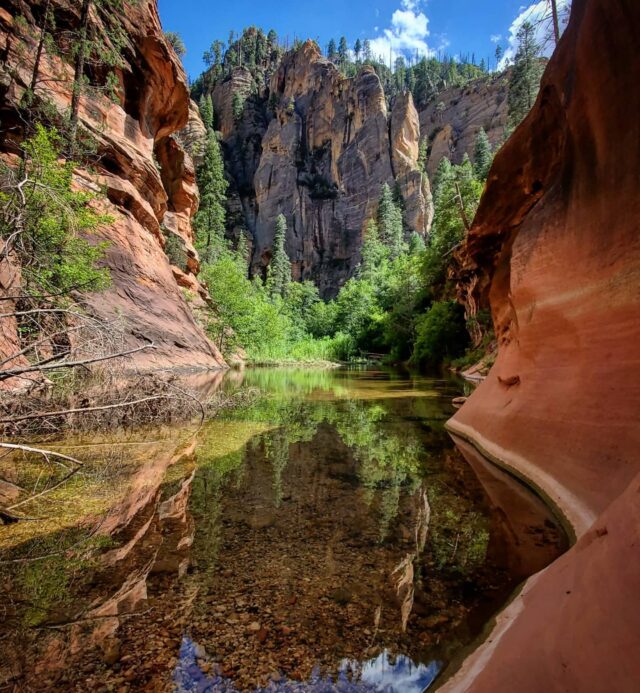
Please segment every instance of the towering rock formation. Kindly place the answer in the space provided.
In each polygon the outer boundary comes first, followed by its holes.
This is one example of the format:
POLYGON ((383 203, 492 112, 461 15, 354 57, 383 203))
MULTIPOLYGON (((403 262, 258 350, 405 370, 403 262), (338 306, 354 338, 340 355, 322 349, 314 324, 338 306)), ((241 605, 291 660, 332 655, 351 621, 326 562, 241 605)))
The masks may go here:
POLYGON ((634 0, 574 0, 570 23, 546 71, 535 108, 497 156, 467 244, 460 289, 470 314, 490 302, 499 345, 498 357, 488 377, 449 423, 450 431, 465 438, 500 464, 531 480, 565 514, 578 539, 575 546, 548 569, 529 580, 521 593, 500 617, 495 630, 443 691, 633 691, 640 680, 640 559, 640 420, 640 277, 639 192, 640 136, 638 76, 640 69, 640 5, 634 0))
MULTIPOLYGON (((78 169, 75 173, 76 184, 89 188, 104 187, 108 198, 105 209, 116 221, 99 232, 109 243, 106 261, 111 273, 112 285, 105 293, 85 297, 94 314, 110 319, 117 315, 124 321, 131 347, 142 343, 142 337, 154 340, 156 349, 139 353, 139 365, 151 366, 188 364, 215 367, 224 363, 220 355, 195 322, 179 287, 190 288, 196 300, 206 292, 197 282, 198 260, 194 247, 190 219, 197 209, 198 197, 192 160, 172 135, 188 124, 190 105, 185 75, 181 64, 163 36, 155 0, 126 4, 126 13, 120 19, 128 40, 122 52, 124 66, 117 70, 117 98, 82 96, 80 115, 82 125, 96 140, 99 156, 95 171, 78 169), (178 249, 176 263, 172 268, 164 249, 167 244, 178 249)), ((22 132, 18 106, 30 82, 44 3, 6 0, 0 10, 0 154, 16 151, 15 133, 22 132)), ((70 107, 73 70, 70 57, 64 58, 44 52, 36 98, 54 104, 61 114, 70 107)), ((56 20, 56 37, 79 26, 80 3, 51 0, 56 20)), ((97 30, 104 33, 103 19, 92 10, 90 21, 99 25, 97 30)))
POLYGON ((324 58, 316 44, 309 41, 286 56, 271 80, 263 100, 251 97, 251 76, 246 69, 236 69, 228 80, 218 85, 213 92, 214 107, 225 144, 227 162, 253 243, 253 268, 258 271, 269 263, 276 218, 282 212, 288 221, 287 251, 292 261, 294 278, 315 280, 323 295, 334 295, 358 264, 362 237, 368 220, 374 217, 383 183, 397 184, 405 205, 405 218, 410 228, 425 235, 429 229, 433 212, 428 182, 418 171, 419 119, 410 95, 398 97, 390 114, 380 82, 372 68, 364 67, 356 78, 346 80, 332 62, 324 58), (233 116, 233 93, 247 95, 241 119, 233 116))

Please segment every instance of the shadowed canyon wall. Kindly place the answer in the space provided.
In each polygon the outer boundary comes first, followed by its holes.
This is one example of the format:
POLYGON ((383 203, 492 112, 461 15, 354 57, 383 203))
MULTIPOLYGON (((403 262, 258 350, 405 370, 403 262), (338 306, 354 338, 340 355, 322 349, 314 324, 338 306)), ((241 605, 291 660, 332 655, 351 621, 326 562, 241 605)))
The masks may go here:
POLYGON ((640 640, 640 560, 640 419, 640 233, 640 136, 638 76, 640 72, 640 5, 634 0, 574 0, 570 23, 547 69, 535 108, 497 156, 462 258, 460 293, 470 315, 490 302, 499 346, 498 357, 489 375, 449 423, 450 432, 466 439, 501 464, 532 481, 565 514, 577 537, 577 544, 554 564, 528 581, 522 592, 499 617, 494 631, 443 690, 504 691, 633 691, 640 680, 640 662, 636 655, 640 640))
MULTIPOLYGON (((199 267, 190 221, 199 204, 193 162, 173 135, 188 125, 186 139, 195 137, 202 124, 190 101, 183 67, 164 37, 157 11, 156 0, 142 0, 136 4, 127 4, 122 23, 128 39, 123 52, 123 66, 115 71, 118 84, 115 100, 88 94, 81 99, 80 122, 97 143, 98 159, 94 171, 76 169, 75 180, 78 186, 106 192, 105 211, 115 219, 114 223, 101 229, 97 236, 109 242, 106 261, 113 283, 107 291, 84 298, 93 314, 112 320, 117 315, 124 324, 130 348, 144 344, 144 339, 154 340, 155 349, 135 355, 138 366, 194 365, 214 367, 224 364, 221 355, 196 324, 181 289, 189 289, 198 304, 207 294, 196 278, 199 267), (164 249, 168 242, 179 248, 180 262, 172 267, 164 249)), ((1 153, 17 152, 15 138, 20 136, 19 104, 31 80, 44 2, 1 1, 0 6, 0 117, 2 121, 1 153)), ((35 93, 38 100, 53 103, 60 113, 70 109, 73 69, 69 60, 45 52, 35 93)), ((79 25, 80 4, 56 0, 52 3, 59 36, 79 25)), ((103 20, 93 9, 89 20, 104 32, 103 20)), ((2 291, 11 288, 3 278, 2 291)))

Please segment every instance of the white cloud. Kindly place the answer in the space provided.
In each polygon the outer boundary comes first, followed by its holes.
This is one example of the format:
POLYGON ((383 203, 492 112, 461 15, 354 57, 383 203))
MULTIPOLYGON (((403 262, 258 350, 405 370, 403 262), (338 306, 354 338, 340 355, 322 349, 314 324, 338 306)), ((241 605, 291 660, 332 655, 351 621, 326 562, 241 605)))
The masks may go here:
POLYGON ((502 34, 492 34, 490 38, 491 42, 496 43, 496 44, 501 41, 502 37, 502 34))
MULTIPOLYGON (((541 47, 541 53, 549 58, 555 47, 551 14, 548 0, 541 0, 526 6, 521 7, 519 15, 514 20, 509 29, 508 44, 498 68, 503 69, 508 63, 512 62, 516 54, 518 46, 517 32, 526 21, 534 25, 536 41, 541 47)), ((563 29, 571 4, 571 0, 558 0, 557 4, 560 17, 560 29, 563 29)))
MULTIPOLYGON (((401 0, 401 7, 393 12, 391 19, 391 26, 383 30, 383 34, 370 40, 373 57, 380 58, 387 64, 390 58, 393 64, 399 55, 411 60, 418 51, 420 56, 433 54, 433 50, 428 46, 427 39, 429 35, 428 18, 420 9, 420 0, 401 0)), ((379 31, 376 26, 375 31, 379 31)))

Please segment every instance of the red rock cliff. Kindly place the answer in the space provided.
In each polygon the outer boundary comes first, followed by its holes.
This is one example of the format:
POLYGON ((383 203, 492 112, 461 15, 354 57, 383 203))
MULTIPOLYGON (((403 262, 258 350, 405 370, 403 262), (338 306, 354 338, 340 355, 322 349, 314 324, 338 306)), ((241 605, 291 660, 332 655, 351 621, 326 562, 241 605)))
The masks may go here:
POLYGON ((467 244, 461 291, 470 312, 490 302, 499 344, 499 355, 488 377, 449 423, 449 428, 516 473, 529 479, 559 507, 574 529, 578 542, 566 555, 527 582, 521 595, 503 612, 494 631, 447 685, 445 691, 636 691, 640 677, 640 441, 640 236, 638 229, 640 214, 640 94, 637 83, 640 67, 640 4, 635 0, 574 0, 570 24, 546 71, 535 108, 497 156, 467 244))
MULTIPOLYGON (((205 293, 197 281, 198 259, 192 244, 191 218, 197 209, 198 199, 193 163, 173 135, 197 115, 190 111, 188 88, 181 64, 165 40, 158 16, 156 0, 141 0, 136 4, 127 4, 122 23, 128 40, 123 52, 124 66, 116 72, 119 85, 116 101, 101 97, 83 96, 80 114, 82 125, 97 140, 99 157, 96 174, 78 169, 75 177, 79 185, 102 185, 108 197, 107 211, 116 221, 100 232, 111 243, 106 256, 113 284, 106 292, 86 297, 93 313, 110 319, 117 313, 123 317, 131 346, 142 343, 141 336, 152 339, 156 345, 154 352, 140 352, 140 366, 193 365, 216 367, 224 364, 220 355, 195 322, 180 287, 190 289, 197 303, 205 293), (180 247, 178 266, 172 266, 164 250, 168 237, 180 247)), ((0 151, 14 148, 12 132, 16 132, 17 107, 31 79, 32 63, 43 5, 42 1, 3 0, 0 5, 0 151)), ((42 76, 35 95, 53 103, 62 112, 70 107, 72 66, 61 58, 45 54, 41 68, 42 76)), ((80 3, 54 0, 52 4, 58 33, 77 26, 80 3)), ((102 19, 93 14, 90 21, 98 24, 102 19)))

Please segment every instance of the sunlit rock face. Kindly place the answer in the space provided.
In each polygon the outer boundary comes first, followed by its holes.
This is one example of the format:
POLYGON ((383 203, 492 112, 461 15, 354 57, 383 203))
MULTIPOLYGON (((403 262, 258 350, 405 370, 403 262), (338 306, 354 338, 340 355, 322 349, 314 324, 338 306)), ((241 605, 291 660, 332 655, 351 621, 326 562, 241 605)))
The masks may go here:
POLYGON ((476 137, 480 129, 484 129, 495 152, 501 146, 506 134, 508 118, 508 74, 500 74, 478 78, 461 87, 450 87, 442 91, 425 105, 419 107, 419 114, 421 137, 426 139, 428 147, 427 171, 432 180, 441 159, 447 156, 453 163, 460 164, 467 153, 473 161, 476 137))
POLYGON ((463 258, 459 289, 470 313, 490 302, 499 346, 498 358, 488 377, 451 421, 449 427, 534 481, 564 512, 579 539, 575 547, 528 586, 502 620, 503 637, 490 640, 448 690, 633 690, 640 678, 640 663, 633 653, 640 647, 640 562, 635 560, 640 532, 639 502, 640 384, 637 374, 640 363, 640 237, 637 230, 640 207, 638 167, 640 159, 640 94, 638 90, 640 5, 626 0, 575 0, 569 27, 546 71, 536 107, 497 156, 463 258))
MULTIPOLYGON (((199 125, 189 98, 184 69, 163 36, 155 1, 127 5, 127 11, 120 18, 128 40, 122 52, 125 65, 116 72, 118 87, 115 100, 88 94, 81 98, 80 121, 97 143, 98 156, 95 171, 76 170, 77 185, 93 189, 103 188, 108 199, 103 206, 115 221, 99 231, 98 237, 109 242, 106 259, 113 285, 103 294, 86 297, 91 310, 98 316, 112 319, 117 313, 124 323, 131 347, 143 344, 142 336, 154 341, 156 350, 141 352, 135 357, 139 365, 152 366, 187 363, 191 365, 219 366, 223 359, 194 321, 180 287, 190 289, 195 297, 205 294, 196 277, 199 265, 190 221, 199 203, 192 160, 174 138, 174 133, 189 125, 187 140, 196 136, 199 125), (169 238, 181 249, 173 267, 164 250, 169 238)), ((2 121, 1 153, 16 152, 21 130, 17 107, 31 81, 42 3, 8 0, 0 10, 0 117, 2 121)), ((36 96, 52 103, 62 113, 70 107, 73 65, 44 51, 36 96)), ((73 29, 79 22, 80 3, 52 0, 58 33, 73 29)), ((91 22, 101 23, 97 15, 91 14, 91 22)))
POLYGON ((431 225, 432 205, 428 181, 418 172, 419 121, 410 95, 399 96, 390 114, 381 84, 373 69, 365 66, 355 78, 345 79, 333 63, 323 57, 316 44, 309 41, 288 55, 259 96, 246 99, 241 118, 233 118, 233 93, 250 94, 251 75, 241 67, 213 90, 214 107, 223 139, 228 172, 232 178, 232 221, 237 220, 235 235, 242 224, 253 237, 253 269, 260 274, 269 263, 276 219, 280 212, 286 216, 288 228, 286 246, 296 279, 314 279, 323 295, 334 295, 342 283, 352 275, 360 259, 360 249, 367 222, 375 216, 383 183, 398 187, 405 204, 407 229, 425 235, 431 225))

